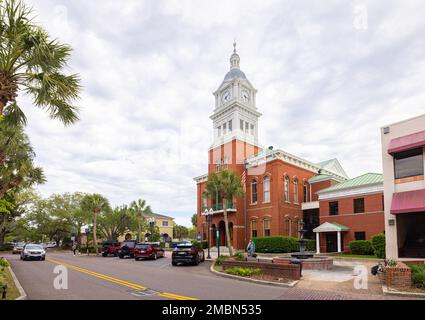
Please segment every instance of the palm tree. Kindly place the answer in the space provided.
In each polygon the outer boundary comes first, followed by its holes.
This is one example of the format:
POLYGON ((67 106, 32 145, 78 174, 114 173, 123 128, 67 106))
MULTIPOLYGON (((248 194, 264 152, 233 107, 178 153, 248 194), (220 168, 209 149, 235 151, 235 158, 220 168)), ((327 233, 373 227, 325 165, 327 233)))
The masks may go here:
POLYGON ((85 195, 81 201, 81 207, 85 210, 92 212, 93 216, 93 239, 95 250, 97 256, 99 253, 97 243, 97 217, 102 211, 106 211, 110 210, 109 202, 106 198, 99 194, 89 194, 85 195))
POLYGON ((20 91, 31 96, 36 106, 46 109, 52 118, 58 119, 66 125, 74 123, 78 120, 78 109, 72 103, 79 98, 80 88, 80 77, 76 74, 66 75, 64 71, 72 50, 69 45, 60 43, 55 39, 51 39, 48 33, 42 28, 33 22, 32 9, 26 6, 22 0, 6 0, 0 2, 0 121, 6 113, 18 123, 25 124, 27 119, 15 100, 20 91))
POLYGON ((206 189, 207 193, 210 198, 216 197, 220 197, 223 202, 223 213, 225 225, 225 229, 227 246, 229 250, 229 254, 232 256, 233 252, 231 245, 229 227, 228 219, 227 214, 227 203, 235 198, 243 194, 243 186, 241 182, 241 178, 233 172, 228 170, 223 170, 217 173, 212 173, 209 177, 206 185, 206 189))
POLYGON ((134 212, 136 217, 137 223, 137 231, 138 229, 137 237, 137 241, 141 241, 141 234, 142 222, 145 216, 147 216, 152 215, 152 211, 150 205, 146 205, 146 201, 142 199, 138 199, 137 201, 133 201, 130 206, 132 211, 134 212))

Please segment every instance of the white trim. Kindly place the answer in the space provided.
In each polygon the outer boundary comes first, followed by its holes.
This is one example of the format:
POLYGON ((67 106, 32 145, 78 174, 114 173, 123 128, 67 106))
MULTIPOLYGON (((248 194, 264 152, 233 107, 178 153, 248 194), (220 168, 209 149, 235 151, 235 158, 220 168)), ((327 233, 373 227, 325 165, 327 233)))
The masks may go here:
POLYGON ((319 209, 320 206, 319 201, 312 201, 308 202, 304 202, 301 204, 301 208, 302 210, 319 209))
POLYGON ((192 179, 198 183, 206 182, 208 179, 208 174, 205 174, 194 178, 192 179))
POLYGON ((332 232, 349 231, 347 230, 343 230, 335 224, 327 222, 324 222, 324 223, 312 230, 316 233, 328 232, 332 232))
POLYGON ((336 198, 349 197, 353 196, 364 195, 383 192, 384 190, 383 183, 377 183, 379 184, 374 184, 357 187, 348 188, 344 189, 331 191, 327 192, 326 191, 322 192, 317 192, 317 193, 319 197, 319 201, 324 200, 326 200, 336 198))

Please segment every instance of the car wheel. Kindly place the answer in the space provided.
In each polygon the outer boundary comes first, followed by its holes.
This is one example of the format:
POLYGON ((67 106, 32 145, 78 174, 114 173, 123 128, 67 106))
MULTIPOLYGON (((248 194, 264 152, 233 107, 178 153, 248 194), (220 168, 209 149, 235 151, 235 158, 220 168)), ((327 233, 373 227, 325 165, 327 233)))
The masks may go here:
POLYGON ((108 254, 106 253, 102 253, 102 257, 107 257, 108 254))
POLYGON ((124 256, 120 254, 119 257, 121 260, 122 258, 123 260, 124 256))
POLYGON ((204 262, 205 260, 205 254, 203 253, 202 255, 201 262, 204 262))
POLYGON ((40 259, 42 260, 40 261, 45 261, 45 257, 44 257, 40 259))
POLYGON ((24 257, 20 256, 20 260, 23 260, 23 258, 24 257))
POLYGON ((140 259, 136 257, 135 256, 135 261, 139 261, 140 259))
POLYGON ((153 260, 157 260, 157 258, 158 258, 156 253, 154 253, 153 258, 153 260))
POLYGON ((172 262, 172 266, 177 266, 177 263, 173 261, 172 262))
POLYGON ((195 258, 194 265, 199 265, 200 261, 199 255, 195 258))

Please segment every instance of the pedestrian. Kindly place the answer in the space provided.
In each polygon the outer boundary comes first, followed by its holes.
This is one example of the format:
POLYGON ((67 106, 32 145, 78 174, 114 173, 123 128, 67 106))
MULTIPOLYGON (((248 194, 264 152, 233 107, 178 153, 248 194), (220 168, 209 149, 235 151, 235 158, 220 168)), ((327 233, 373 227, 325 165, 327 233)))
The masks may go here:
POLYGON ((73 242, 72 249, 74 257, 76 255, 77 247, 77 243, 75 242, 73 242))
POLYGON ((249 253, 250 258, 251 257, 256 257, 254 256, 255 254, 255 244, 253 240, 251 239, 248 244, 247 249, 249 253))

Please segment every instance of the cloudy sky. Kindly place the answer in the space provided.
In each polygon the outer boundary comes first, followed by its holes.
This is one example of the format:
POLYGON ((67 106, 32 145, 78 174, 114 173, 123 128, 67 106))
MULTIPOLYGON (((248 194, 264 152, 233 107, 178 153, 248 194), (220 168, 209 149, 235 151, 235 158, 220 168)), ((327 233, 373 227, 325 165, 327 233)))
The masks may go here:
POLYGON ((29 120, 28 131, 37 155, 37 163, 44 168, 49 182, 38 188, 42 195, 78 191, 103 193, 115 206, 140 198, 146 199, 156 212, 176 217, 177 223, 190 225, 190 217, 196 210, 196 188, 192 178, 207 172, 207 149, 212 141, 212 123, 210 119, 214 105, 212 93, 219 85, 228 69, 233 40, 237 40, 242 69, 258 91, 257 105, 262 115, 259 125, 259 139, 262 144, 285 150, 314 162, 337 157, 350 176, 381 171, 380 126, 425 113, 425 36, 424 1, 258 1, 112 0, 27 0, 37 14, 36 20, 53 35, 74 48, 69 72, 80 73, 84 87, 81 102, 81 122, 71 127, 64 127, 58 122, 49 120, 44 112, 33 108, 25 97, 20 97, 29 120))

